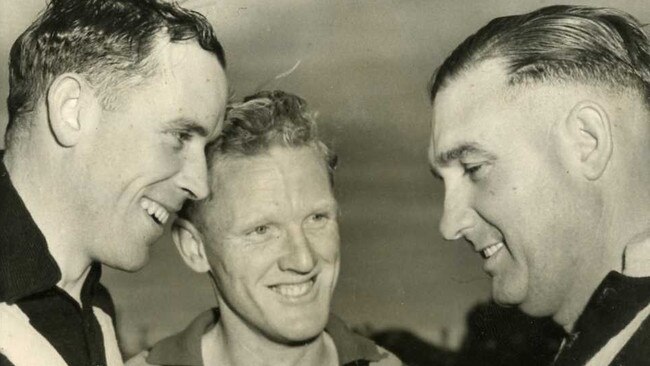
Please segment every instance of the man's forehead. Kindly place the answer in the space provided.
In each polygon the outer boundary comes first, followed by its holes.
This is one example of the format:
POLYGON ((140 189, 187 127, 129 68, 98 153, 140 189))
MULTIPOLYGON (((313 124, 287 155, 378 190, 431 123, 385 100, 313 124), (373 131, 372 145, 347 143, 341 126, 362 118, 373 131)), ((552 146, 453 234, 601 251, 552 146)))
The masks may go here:
POLYGON ((447 134, 450 129, 463 131, 466 124, 490 111, 500 108, 494 102, 496 97, 505 97, 508 86, 506 70, 504 61, 497 59, 492 59, 481 62, 449 80, 438 92, 433 103, 432 128, 432 143, 437 146, 442 135, 447 134))
MULTIPOLYGON (((439 117, 446 117, 444 112, 451 111, 460 111, 465 110, 469 107, 478 105, 485 99, 496 96, 504 95, 508 87, 508 79, 505 61, 501 59, 490 59, 472 66, 467 70, 463 71, 459 74, 450 78, 438 92, 435 98, 433 106, 435 115, 443 114, 439 117)), ((443 118, 435 118, 439 120, 443 118)))
POLYGON ((210 186, 214 196, 218 201, 221 194, 232 195, 231 189, 244 191, 243 188, 249 191, 253 191, 264 186, 259 178, 263 177, 265 181, 271 179, 280 174, 276 163, 266 152, 250 155, 246 155, 242 153, 230 152, 225 153, 215 153, 208 167, 210 186), (252 177, 257 177, 257 179, 252 179, 252 177))
MULTIPOLYGON (((286 183, 288 177, 301 177, 308 176, 323 180, 329 184, 327 166, 319 152, 314 146, 304 146, 288 147, 273 144, 251 155, 237 152, 213 153, 209 165, 210 179, 217 183, 220 181, 237 184, 236 180, 250 180, 251 176, 263 177, 267 179, 277 179, 286 183)), ((250 182, 251 186, 257 182, 250 182)))
POLYGON ((216 56, 205 50, 194 40, 179 42, 172 42, 168 40, 159 40, 155 51, 158 62, 156 80, 158 89, 169 102, 170 107, 174 108, 176 113, 191 119, 202 126, 208 133, 205 137, 212 141, 221 131, 228 94, 228 88, 225 73, 216 56))

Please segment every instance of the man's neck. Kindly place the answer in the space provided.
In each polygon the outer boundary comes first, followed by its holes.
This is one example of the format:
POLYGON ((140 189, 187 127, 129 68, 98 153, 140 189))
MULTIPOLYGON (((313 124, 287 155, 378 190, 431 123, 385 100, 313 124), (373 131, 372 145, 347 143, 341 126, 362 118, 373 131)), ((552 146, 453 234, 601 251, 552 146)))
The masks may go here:
POLYGON ((73 298, 79 302, 81 289, 90 269, 91 261, 80 246, 73 241, 73 223, 67 222, 70 216, 66 214, 67 210, 61 205, 67 201, 58 196, 56 188, 58 183, 42 173, 48 171, 32 159, 25 159, 23 155, 14 151, 8 150, 2 159, 9 175, 12 183, 32 218, 45 238, 49 252, 61 271, 61 280, 56 284, 73 298))
POLYGON ((595 275, 583 280, 578 279, 574 281, 575 286, 574 286, 569 290, 570 295, 562 308, 553 316, 553 320, 564 329, 567 334, 573 333, 575 324, 587 305, 593 293, 608 273, 603 273, 600 275, 595 275))
POLYGON ((82 272, 81 276, 72 279, 68 278, 66 279, 62 278, 57 284, 57 286, 67 293, 80 305, 82 305, 81 296, 81 292, 86 279, 92 266, 88 266, 85 271, 82 272))
MULTIPOLYGON (((599 252, 601 257, 592 257, 587 266, 591 271, 582 273, 582 277, 573 279, 574 286, 570 290, 570 295, 561 310, 556 313, 552 319, 568 333, 573 333, 576 322, 584 311, 589 301, 609 272, 614 271, 627 274, 628 267, 633 265, 638 267, 638 263, 634 263, 634 250, 650 238, 650 230, 646 223, 645 228, 640 225, 641 229, 628 225, 625 234, 619 233, 615 237, 608 239, 606 244, 599 252)), ((601 223, 598 227, 626 227, 622 224, 601 223)), ((638 271, 634 267, 632 271, 638 271)))
MULTIPOLYGON (((203 361, 206 366, 218 365, 239 366, 285 366, 312 365, 333 366, 339 364, 335 346, 330 336, 323 331, 320 335, 310 342, 300 345, 287 345, 274 342, 247 327, 240 319, 235 320, 223 313, 220 320, 214 327, 203 336, 201 344, 203 361), (233 324, 233 320, 240 324, 233 324)), ((234 317, 238 316, 230 313, 234 317)))

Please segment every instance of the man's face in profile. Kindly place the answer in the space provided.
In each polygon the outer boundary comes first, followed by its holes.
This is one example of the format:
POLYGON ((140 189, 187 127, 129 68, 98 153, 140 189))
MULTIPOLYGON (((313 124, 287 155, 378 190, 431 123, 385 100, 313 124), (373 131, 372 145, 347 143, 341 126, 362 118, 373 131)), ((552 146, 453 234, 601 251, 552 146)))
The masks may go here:
POLYGON ((315 148, 307 146, 296 148, 273 147, 267 152, 255 156, 237 157, 226 157, 214 166, 212 174, 215 178, 213 197, 202 210, 205 224, 204 242, 206 254, 218 288, 222 317, 234 316, 243 321, 265 338, 282 343, 306 341, 319 335, 326 325, 331 298, 339 272, 339 237, 337 219, 337 204, 333 195, 323 157, 315 148))
POLYGON ((80 146, 84 169, 76 179, 85 184, 78 197, 70 197, 79 201, 80 210, 84 210, 87 220, 80 224, 95 232, 96 241, 88 245, 89 256, 110 266, 127 270, 136 270, 147 262, 149 246, 162 235, 165 223, 172 214, 180 209, 185 199, 206 197, 208 190, 204 146, 219 130, 225 108, 227 89, 224 72, 216 57, 193 42, 175 43, 161 42, 153 52, 152 58, 157 63, 155 73, 135 88, 123 90, 123 94, 115 96, 112 108, 102 108, 96 116, 85 116, 98 119, 97 128, 85 138, 80 146))
POLYGON ((439 92, 434 102, 433 125, 430 153, 430 161, 435 172, 444 180, 445 190, 444 210, 439 229, 445 238, 451 240, 465 237, 484 258, 484 269, 492 278, 493 299, 502 304, 518 305, 530 315, 552 315, 562 304, 568 294, 577 255, 572 242, 576 235, 573 217, 580 211, 579 201, 574 194, 578 189, 568 177, 556 153, 557 145, 553 125, 562 118, 561 109, 555 105, 553 89, 547 86, 512 87, 507 85, 506 71, 502 63, 490 59, 452 79, 439 92))

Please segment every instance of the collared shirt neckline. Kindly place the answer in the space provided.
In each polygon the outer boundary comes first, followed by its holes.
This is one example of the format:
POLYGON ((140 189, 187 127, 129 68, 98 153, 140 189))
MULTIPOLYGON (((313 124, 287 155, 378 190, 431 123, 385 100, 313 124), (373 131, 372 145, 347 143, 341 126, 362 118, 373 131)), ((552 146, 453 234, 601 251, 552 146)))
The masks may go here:
MULTIPOLYGON (((147 360, 149 364, 166 365, 199 366, 204 366, 201 351, 201 337, 219 320, 219 311, 217 307, 202 313, 190 323, 188 327, 181 332, 164 339, 156 344, 151 350, 147 360)), ((325 330, 331 337, 336 347, 340 365, 345 365, 357 361, 364 360, 374 362, 384 359, 384 355, 380 354, 375 344, 366 338, 352 332, 343 321, 331 313, 325 330)))
MULTIPOLYGON (((564 344, 556 360, 556 364, 581 364, 585 362, 628 324, 636 315, 640 311, 650 303, 650 273, 642 273, 647 277, 639 277, 637 272, 632 276, 612 270, 603 280, 592 295, 584 310, 578 319, 572 332, 568 334, 564 344)), ((650 238, 638 243, 634 243, 634 255, 626 255, 624 268, 629 267, 635 268, 650 258, 650 238)))
POLYGON ((61 278, 61 271, 49 251, 45 237, 37 226, 12 183, 8 172, 3 161, 4 152, 0 150, 0 302, 14 303, 20 299, 55 287, 61 278))

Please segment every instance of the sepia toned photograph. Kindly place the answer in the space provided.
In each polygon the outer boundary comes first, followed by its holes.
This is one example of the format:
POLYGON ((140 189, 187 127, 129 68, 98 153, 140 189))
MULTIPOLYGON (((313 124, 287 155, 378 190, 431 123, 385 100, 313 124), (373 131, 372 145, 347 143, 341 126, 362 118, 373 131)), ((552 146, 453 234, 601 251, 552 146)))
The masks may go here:
POLYGON ((0 309, 0 366, 54 365, 315 366, 381 366, 650 365, 650 25, 650 3, 646 0, 485 0, 331 0, 0 0, 0 309))

